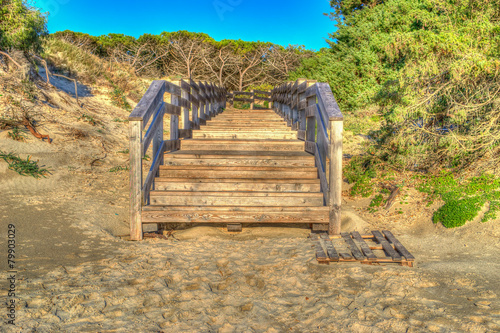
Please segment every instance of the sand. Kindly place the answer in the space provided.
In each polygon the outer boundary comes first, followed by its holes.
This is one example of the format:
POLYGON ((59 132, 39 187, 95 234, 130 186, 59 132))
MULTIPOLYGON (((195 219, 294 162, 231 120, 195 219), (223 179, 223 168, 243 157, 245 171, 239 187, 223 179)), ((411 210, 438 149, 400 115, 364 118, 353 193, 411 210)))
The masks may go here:
MULTIPOLYGON (((404 189, 408 204, 398 202, 389 212, 369 213, 365 210, 369 200, 344 197, 343 230, 364 232, 380 229, 390 229, 416 257, 417 267, 411 268, 391 264, 375 266, 347 263, 320 265, 316 262, 314 248, 307 228, 250 227, 237 234, 229 233, 220 227, 195 227, 174 231, 171 238, 129 242, 117 236, 128 234, 128 171, 108 172, 111 168, 126 164, 128 156, 119 152, 128 148, 126 123, 112 121, 118 117, 125 118, 128 113, 106 104, 99 96, 90 95, 81 99, 102 126, 95 126, 78 120, 78 108, 67 111, 43 106, 47 118, 40 130, 54 138, 52 145, 31 137, 25 143, 8 139, 6 131, 0 133, 0 150, 28 155, 50 168, 52 175, 40 180, 19 176, 0 161, 0 222, 1 270, 6 273, 7 224, 14 223, 17 231, 17 278, 16 327, 5 324, 7 310, 3 310, 0 332, 345 332, 500 332, 499 276, 500 232, 498 220, 486 223, 472 222, 461 228, 448 230, 431 222, 432 212, 439 206, 424 207, 421 194, 411 189, 404 189), (405 207, 405 214, 397 214, 395 208, 405 207), (75 129, 87 136, 75 137, 75 129)), ((2 277, 2 290, 6 290, 6 279, 2 277)), ((7 299, 2 292, 2 304, 7 299)))

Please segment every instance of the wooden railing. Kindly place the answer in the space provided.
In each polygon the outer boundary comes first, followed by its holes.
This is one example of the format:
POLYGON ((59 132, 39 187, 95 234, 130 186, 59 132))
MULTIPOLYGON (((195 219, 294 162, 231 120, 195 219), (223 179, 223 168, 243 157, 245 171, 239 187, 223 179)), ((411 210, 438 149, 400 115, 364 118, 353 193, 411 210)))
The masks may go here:
POLYGON ((159 166, 163 164, 163 154, 168 151, 178 150, 180 146, 180 139, 192 137, 192 129, 199 129, 200 125, 204 125, 207 120, 221 112, 225 108, 227 90, 212 83, 182 80, 172 82, 161 80, 154 81, 129 117, 130 131, 130 223, 132 240, 141 240, 143 236, 141 214, 142 206, 149 204, 149 195, 154 183, 154 179, 159 173, 159 166), (142 161, 152 142, 153 162, 144 182, 142 161), (170 140, 164 140, 164 114, 170 114, 170 140), (170 102, 164 102, 164 93, 170 93, 170 102), (179 130, 179 119, 182 115, 183 128, 179 130))
POLYGON ((329 234, 339 234, 341 227, 341 203, 342 181, 342 150, 343 116, 328 84, 299 78, 297 81, 283 84, 273 89, 271 98, 276 112, 284 118, 292 129, 297 130, 298 138, 305 141, 305 150, 315 155, 316 163, 323 193, 326 204, 330 207, 330 213, 329 234))
POLYGON ((250 109, 254 109, 255 105, 255 101, 269 101, 269 108, 272 108, 271 92, 267 91, 255 90, 250 91, 252 92, 235 91, 231 91, 233 92, 227 94, 227 99, 233 107, 235 102, 242 102, 251 103, 250 109))

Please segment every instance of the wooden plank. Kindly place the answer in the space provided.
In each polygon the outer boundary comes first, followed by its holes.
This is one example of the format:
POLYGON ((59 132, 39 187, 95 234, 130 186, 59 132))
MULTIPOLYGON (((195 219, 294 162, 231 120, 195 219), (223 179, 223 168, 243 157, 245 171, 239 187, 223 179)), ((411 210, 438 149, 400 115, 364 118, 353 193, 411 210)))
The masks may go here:
POLYGON ((193 136, 193 132, 192 129, 180 129, 179 132, 179 138, 191 138, 193 136))
POLYGON ((388 240, 389 242, 393 243, 397 251, 409 261, 413 261, 416 259, 415 258, 394 236, 391 232, 387 230, 383 230, 382 232, 388 240))
POLYGON ((377 258, 370 248, 361 236, 358 231, 355 231, 351 233, 352 237, 359 243, 361 249, 364 254, 368 259, 369 260, 373 260, 377 259, 377 258))
POLYGON ((175 84, 175 83, 167 81, 165 81, 165 90, 166 92, 176 96, 181 96, 181 93, 182 91, 180 86, 175 84))
POLYGON ((315 154, 315 159, 316 163, 317 171, 320 181, 321 191, 324 195, 325 201, 327 201, 328 200, 329 190, 328 184, 324 167, 320 159, 320 155, 319 154, 315 154))
POLYGON ((307 87, 307 80, 298 85, 297 89, 297 93, 300 93, 298 94, 305 92, 307 87))
POLYGON ((322 233, 320 237, 323 239, 325 245, 326 251, 330 260, 335 262, 339 261, 339 256, 332 242, 326 233, 322 233))
POLYGON ((306 133, 305 130, 300 130, 298 131, 297 132, 297 139, 305 141, 305 137, 306 133))
POLYGON ((252 96, 254 94, 251 92, 235 91, 233 91, 233 93, 235 96, 238 95, 248 95, 252 96))
POLYGON ((401 260, 401 255, 397 252, 394 249, 390 244, 380 232, 381 231, 372 231, 372 233, 379 244, 381 244, 385 252, 394 260, 401 260))
POLYGON ((130 163, 130 170, 129 174, 130 184, 130 234, 131 240, 142 240, 143 236, 142 229, 141 208, 142 208, 142 133, 142 121, 130 121, 129 125, 130 129, 130 145, 129 149, 130 163))
POLYGON ((254 100, 267 101, 272 101, 272 99, 267 97, 264 97, 254 96, 254 100))
POLYGON ((191 87, 190 83, 186 82, 183 78, 180 83, 181 85, 181 89, 189 93, 190 93, 191 89, 191 87))
POLYGON ((319 240, 315 242, 316 258, 319 261, 327 261, 328 259, 328 258, 321 244, 320 240, 319 240))
POLYGON ((143 144, 142 155, 144 156, 151 142, 156 134, 159 127, 163 125, 164 110, 165 110, 166 103, 162 102, 155 114, 151 123, 145 135, 143 140, 143 144))
POLYGON ((197 92, 201 91, 200 90, 200 89, 197 83, 191 79, 190 80, 190 84, 191 88, 197 92))
POLYGON ((198 182, 194 179, 187 179, 183 182, 176 181, 176 182, 160 180, 156 177, 155 182, 155 189, 161 191, 237 191, 260 192, 320 192, 320 187, 319 183, 313 184, 302 183, 301 181, 293 180, 288 183, 242 182, 236 180, 233 182, 206 182, 202 183, 198 182))
POLYGON ((239 196, 222 196, 222 194, 229 194, 225 192, 219 192, 214 195, 205 194, 202 192, 163 192, 151 191, 150 198, 151 205, 177 205, 200 206, 268 206, 281 207, 285 206, 292 207, 298 207, 317 206, 322 204, 322 198, 308 197, 299 196, 295 197, 289 195, 299 193, 265 193, 269 196, 257 196, 258 193, 246 194, 239 196), (201 193, 201 195, 193 195, 197 193, 201 193), (283 196, 275 196, 279 194, 283 194, 283 196))
POLYGON ((176 150, 180 149, 180 140, 176 139, 172 139, 170 140, 164 141, 165 143, 165 151, 169 151, 176 150))
POLYGON ((227 231, 230 232, 241 232, 242 230, 242 224, 240 223, 228 223, 227 226, 227 231))
POLYGON ((317 93, 317 83, 313 85, 308 87, 307 88, 305 92, 305 98, 307 99, 312 97, 316 97, 317 93))
POLYGON ((322 112, 327 116, 325 120, 328 121, 343 121, 343 116, 337 103, 331 91, 331 89, 328 83, 322 83, 320 82, 315 84, 317 87, 318 95, 317 93, 318 101, 318 105, 322 112))
POLYGON ((150 86, 146 92, 132 112, 129 117, 129 121, 142 121, 142 129, 147 124, 149 119, 158 108, 158 107, 163 101, 163 96, 165 92, 165 81, 159 80, 155 80, 150 86))
POLYGON ((182 106, 180 107, 188 109, 192 106, 191 105, 188 99, 184 98, 179 98, 179 106, 182 106))
POLYGON ((248 102, 253 103, 254 101, 254 99, 242 98, 236 98, 236 97, 232 100, 235 102, 239 101, 242 102, 248 102))
POLYGON ((306 109, 307 104, 307 100, 303 99, 304 100, 299 101, 297 109, 300 111, 306 109))
POLYGON ((343 181, 342 174, 342 166, 343 152, 342 148, 343 136, 343 121, 330 121, 330 144, 328 148, 330 162, 329 169, 330 190, 329 197, 329 206, 331 210, 330 217, 330 234, 339 234, 341 229, 341 213, 342 191, 342 185, 343 181))
POLYGON ((310 153, 315 154, 316 150, 316 143, 311 141, 305 141, 305 151, 310 153))
POLYGON ((168 114, 175 115, 179 116, 181 113, 181 107, 176 105, 173 105, 169 103, 165 103, 165 113, 168 114))
POLYGON ((365 257, 358 248, 351 237, 348 233, 341 233, 341 236, 344 240, 348 246, 356 260, 363 260, 366 258, 365 257))
POLYGON ((143 202, 147 203, 150 196, 151 187, 154 179, 156 177, 157 171, 160 165, 161 161, 162 154, 164 153, 165 149, 165 142, 164 140, 159 148, 157 153, 154 158, 148 174, 142 188, 143 198, 143 202))
MULTIPOLYGON (((160 170, 160 177, 185 178, 189 177, 218 179, 231 178, 255 178, 264 179, 268 178, 297 179, 317 179, 317 176, 315 172, 303 171, 281 171, 259 170, 251 171, 253 170, 230 170, 224 171, 205 169, 201 170, 195 169, 170 169, 162 167, 160 170)), ((216 168, 215 166, 210 168, 216 168)))

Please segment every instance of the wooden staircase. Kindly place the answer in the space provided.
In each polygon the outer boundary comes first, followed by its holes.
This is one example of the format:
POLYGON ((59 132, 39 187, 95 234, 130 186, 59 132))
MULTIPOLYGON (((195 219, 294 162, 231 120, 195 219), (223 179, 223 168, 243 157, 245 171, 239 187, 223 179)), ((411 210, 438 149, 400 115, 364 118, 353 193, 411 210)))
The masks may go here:
POLYGON ((180 142, 180 150, 164 154, 164 165, 159 165, 159 175, 154 180, 154 186, 150 193, 149 204, 142 207, 142 223, 220 223, 227 224, 230 230, 241 230, 241 223, 309 223, 320 229, 322 224, 327 226, 329 222, 329 208, 325 204, 314 156, 304 151, 304 141, 297 140, 297 131, 291 130, 283 119, 272 110, 250 110, 228 109, 202 126, 199 130, 193 130, 191 139, 185 139, 180 142))

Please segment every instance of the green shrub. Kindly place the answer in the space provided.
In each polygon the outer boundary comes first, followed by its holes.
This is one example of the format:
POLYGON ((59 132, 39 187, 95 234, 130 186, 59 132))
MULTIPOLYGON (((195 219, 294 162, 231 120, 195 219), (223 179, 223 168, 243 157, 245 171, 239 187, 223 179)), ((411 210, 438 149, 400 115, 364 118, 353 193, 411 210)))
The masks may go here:
POLYGON ((37 162, 31 161, 31 157, 27 156, 25 160, 21 158, 13 153, 5 153, 0 150, 0 156, 4 161, 8 163, 8 168, 14 171, 23 176, 31 176, 38 179, 38 178, 42 177, 46 178, 46 175, 50 173, 48 170, 39 166, 37 162))
POLYGON ((488 202, 490 207, 482 219, 482 223, 495 218, 500 210, 500 178, 488 174, 484 174, 478 177, 472 177, 468 179, 458 179, 451 173, 443 172, 436 176, 422 176, 423 182, 418 188, 421 192, 428 194, 428 198, 431 202, 439 197, 446 203, 434 213, 433 220, 434 223, 442 223, 445 227, 450 228, 461 226, 467 222, 473 220, 484 205, 488 202))
POLYGON ((47 20, 46 15, 41 13, 40 10, 30 5, 24 0, 0 0, 0 48, 9 49, 13 48, 25 51, 33 51, 37 52, 41 51, 41 37, 48 33, 46 25, 47 20))

